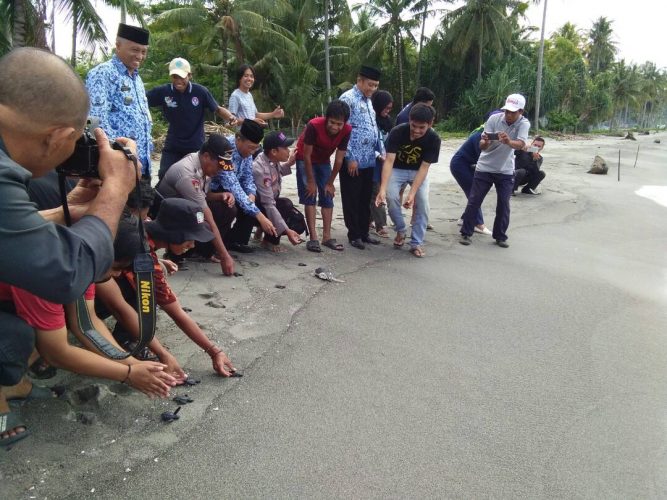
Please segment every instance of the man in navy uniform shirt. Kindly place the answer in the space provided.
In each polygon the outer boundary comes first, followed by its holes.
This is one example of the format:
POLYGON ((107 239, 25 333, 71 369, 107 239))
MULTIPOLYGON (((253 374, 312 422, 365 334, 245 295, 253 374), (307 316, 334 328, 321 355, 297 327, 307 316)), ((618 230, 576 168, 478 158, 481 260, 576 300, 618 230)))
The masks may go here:
POLYGON ((188 154, 199 150, 204 142, 204 116, 206 108, 217 114, 226 121, 235 122, 235 117, 226 109, 220 106, 206 87, 192 82, 191 66, 188 61, 182 58, 175 58, 170 62, 169 71, 172 83, 159 86, 152 89, 146 93, 149 106, 154 107, 161 106, 163 115, 169 124, 166 141, 163 150, 158 175, 161 179, 172 164, 178 161, 188 154))

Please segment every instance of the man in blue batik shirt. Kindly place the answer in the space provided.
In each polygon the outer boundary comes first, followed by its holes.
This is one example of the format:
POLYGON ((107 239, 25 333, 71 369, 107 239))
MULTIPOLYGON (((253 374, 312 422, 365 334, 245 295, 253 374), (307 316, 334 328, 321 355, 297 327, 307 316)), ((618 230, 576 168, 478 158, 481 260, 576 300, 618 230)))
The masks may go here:
POLYGON ((93 68, 87 76, 86 85, 91 100, 90 116, 99 118, 100 126, 109 137, 127 137, 136 141, 138 156, 142 166, 142 175, 149 178, 151 169, 150 154, 152 149, 151 130, 152 125, 144 85, 138 73, 138 69, 145 58, 148 50, 149 32, 142 28, 119 23, 116 41, 116 52, 112 59, 93 68))
POLYGON ((258 123, 252 120, 244 120, 238 133, 234 136, 226 137, 233 147, 232 164, 228 169, 224 169, 215 177, 211 180, 207 197, 207 201, 216 205, 216 209, 226 211, 230 210, 236 212, 236 221, 230 231, 223 236, 225 245, 229 250, 233 250, 243 253, 249 253, 254 250, 248 244, 253 227, 258 224, 267 235, 277 236, 276 229, 269 219, 263 214, 255 204, 256 192, 252 169, 253 158, 252 154, 258 149, 263 137, 263 129, 258 123), (222 198, 223 192, 229 192, 234 196, 235 204, 231 207, 226 204, 222 198))
POLYGON ((380 70, 367 66, 362 66, 358 74, 355 86, 341 95, 340 99, 349 105, 351 112, 349 122, 352 128, 344 163, 340 171, 340 185, 342 204, 345 224, 348 230, 348 239, 351 245, 359 249, 365 249, 365 243, 380 244, 379 240, 369 236, 370 206, 373 184, 373 173, 377 155, 384 155, 384 145, 380 139, 374 112, 370 98, 379 86, 380 70))

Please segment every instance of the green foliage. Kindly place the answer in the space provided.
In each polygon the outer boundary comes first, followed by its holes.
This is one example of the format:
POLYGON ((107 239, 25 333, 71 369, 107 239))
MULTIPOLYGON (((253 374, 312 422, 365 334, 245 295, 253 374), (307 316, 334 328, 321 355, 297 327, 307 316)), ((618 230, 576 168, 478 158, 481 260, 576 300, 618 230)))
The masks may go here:
POLYGON ((571 112, 554 110, 547 114, 548 122, 548 129, 556 131, 565 132, 569 130, 575 131, 579 121, 578 117, 571 112))

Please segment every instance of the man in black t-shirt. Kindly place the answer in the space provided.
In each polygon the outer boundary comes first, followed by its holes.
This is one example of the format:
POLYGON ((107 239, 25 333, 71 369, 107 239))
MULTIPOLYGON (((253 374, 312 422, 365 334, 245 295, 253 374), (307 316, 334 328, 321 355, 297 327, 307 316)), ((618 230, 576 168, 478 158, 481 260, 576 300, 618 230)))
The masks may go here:
POLYGON ((543 161, 541 154, 545 144, 544 139, 540 136, 536 136, 531 145, 524 148, 525 149, 515 151, 515 179, 513 193, 514 194, 520 186, 524 186, 521 192, 525 194, 534 195, 538 195, 537 187, 546 176, 545 172, 540 169, 543 161))
POLYGON ((414 207, 414 217, 410 242, 411 251, 417 258, 426 255, 422 246, 428 220, 427 210, 428 204, 428 183, 427 176, 430 165, 438 161, 441 140, 431 127, 435 116, 435 110, 427 104, 417 103, 410 110, 409 123, 396 126, 390 133, 385 143, 387 153, 383 167, 381 185, 375 201, 377 207, 386 201, 388 205, 388 212, 395 226, 396 234, 394 246, 403 247, 406 237, 406 224, 401 210, 400 191, 407 185, 412 186, 402 206, 408 209, 414 207))

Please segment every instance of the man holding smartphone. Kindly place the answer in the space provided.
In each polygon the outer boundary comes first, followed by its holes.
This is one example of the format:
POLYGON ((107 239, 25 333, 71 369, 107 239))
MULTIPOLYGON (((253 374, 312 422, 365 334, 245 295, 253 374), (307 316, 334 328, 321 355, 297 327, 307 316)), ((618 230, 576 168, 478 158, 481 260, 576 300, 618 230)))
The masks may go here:
POLYGON ((475 224, 475 218, 482 203, 491 186, 495 186, 497 197, 496 216, 494 222, 492 235, 497 245, 503 248, 509 247, 506 232, 509 225, 510 209, 510 200, 514 185, 514 164, 513 151, 524 149, 531 123, 522 115, 526 102, 524 97, 518 93, 508 96, 502 109, 504 113, 491 115, 485 123, 480 142, 481 153, 476 168, 468 202, 463 218, 459 243, 470 246, 475 224))

